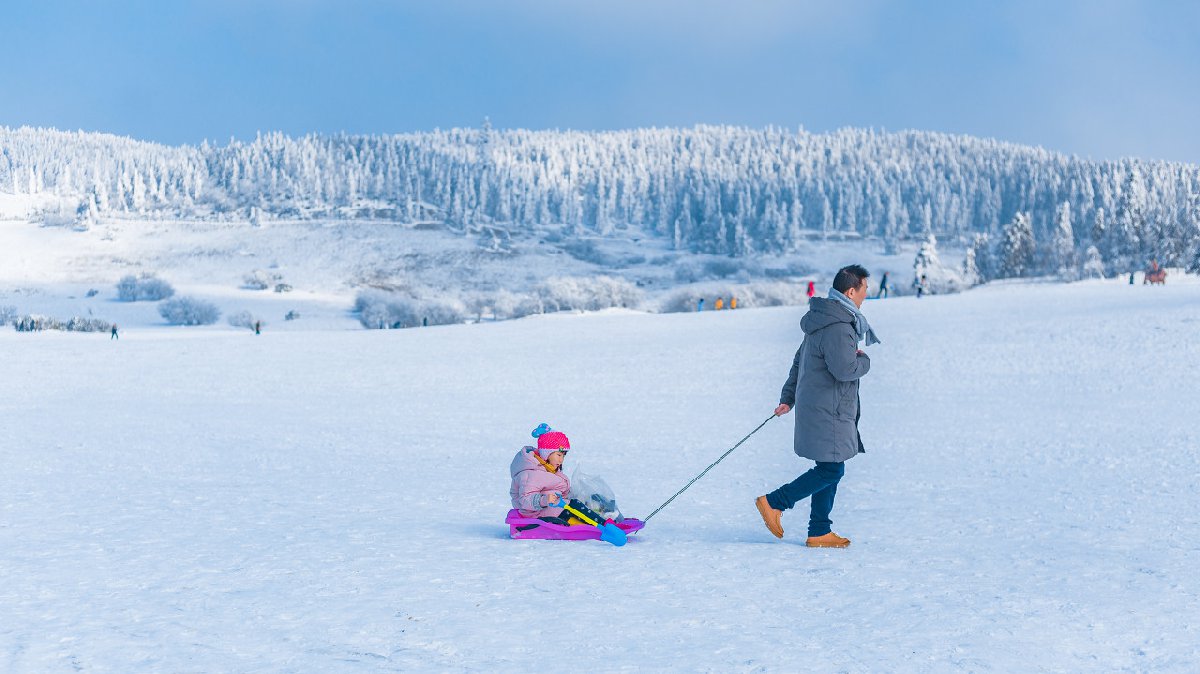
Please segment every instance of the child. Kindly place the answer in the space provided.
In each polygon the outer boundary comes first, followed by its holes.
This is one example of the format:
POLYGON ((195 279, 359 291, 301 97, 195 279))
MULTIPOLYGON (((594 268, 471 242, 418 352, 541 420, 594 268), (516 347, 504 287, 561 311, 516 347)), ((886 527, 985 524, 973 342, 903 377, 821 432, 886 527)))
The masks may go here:
POLYGON ((561 517, 570 489, 570 482, 562 472, 562 463, 570 446, 567 436, 543 423, 532 432, 532 436, 537 439, 537 447, 525 446, 515 456, 510 467, 511 480, 510 495, 513 507, 524 517, 535 517, 557 524, 566 524, 566 518, 561 517))

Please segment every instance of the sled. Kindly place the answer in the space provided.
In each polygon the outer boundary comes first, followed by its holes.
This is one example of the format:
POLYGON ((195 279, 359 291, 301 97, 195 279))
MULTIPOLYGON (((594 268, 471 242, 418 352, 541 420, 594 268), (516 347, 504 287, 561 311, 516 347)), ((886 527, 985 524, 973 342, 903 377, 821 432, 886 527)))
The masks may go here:
MULTIPOLYGON (((514 539, 577 540, 601 540, 601 530, 595 526, 585 525, 564 526, 546 522, 536 518, 529 518, 521 516, 515 508, 508 512, 505 522, 510 526, 510 537, 514 539)), ((643 522, 637 519, 628 518, 615 525, 627 535, 643 528, 643 522)))

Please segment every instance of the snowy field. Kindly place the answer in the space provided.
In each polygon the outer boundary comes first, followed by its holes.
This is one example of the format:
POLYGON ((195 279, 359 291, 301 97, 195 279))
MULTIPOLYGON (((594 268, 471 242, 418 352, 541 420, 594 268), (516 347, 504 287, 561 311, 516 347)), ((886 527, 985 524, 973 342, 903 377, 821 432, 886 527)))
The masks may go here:
POLYGON ((627 515, 645 515, 771 413, 799 340, 800 308, 662 315, 615 312, 400 331, 328 329, 267 331, 260 337, 224 326, 193 329, 127 324, 119 342, 102 335, 0 332, 0 672, 739 671, 1194 671, 1200 656, 1200 512, 1197 508, 1200 284, 1175 276, 1164 288, 1109 282, 997 285, 954 296, 869 302, 865 309, 881 339, 862 389, 867 454, 849 461, 834 513, 834 530, 854 540, 848 551, 804 548, 805 505, 783 517, 788 536, 779 542, 764 529, 751 500, 808 468, 791 453, 791 416, 772 422, 656 518, 623 549, 596 542, 511 541, 505 526, 509 460, 542 420, 569 434, 574 448, 566 463, 606 477, 627 515))

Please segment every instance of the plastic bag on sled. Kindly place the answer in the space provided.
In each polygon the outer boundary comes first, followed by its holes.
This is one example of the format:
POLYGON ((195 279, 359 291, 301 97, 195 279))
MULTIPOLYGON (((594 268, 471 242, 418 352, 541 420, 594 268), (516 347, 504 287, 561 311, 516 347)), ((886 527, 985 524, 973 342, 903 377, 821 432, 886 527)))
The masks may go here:
POLYGON ((620 523, 625 519, 618 509, 616 498, 612 489, 603 478, 582 472, 577 464, 570 478, 570 498, 577 499, 589 508, 606 519, 611 519, 615 522, 620 523))

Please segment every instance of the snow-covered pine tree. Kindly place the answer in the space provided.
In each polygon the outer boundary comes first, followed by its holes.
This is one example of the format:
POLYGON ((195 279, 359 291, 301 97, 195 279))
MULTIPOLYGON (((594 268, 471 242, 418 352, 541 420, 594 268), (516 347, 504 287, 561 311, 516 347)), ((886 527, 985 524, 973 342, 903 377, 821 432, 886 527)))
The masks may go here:
POLYGON ((1094 245, 1089 245, 1085 253, 1085 260, 1082 269, 1082 275, 1086 278, 1105 278, 1105 272, 1104 264, 1098 248, 1094 245))
POLYGON ((929 272, 941 267, 940 260, 937 251, 937 239, 932 235, 928 235, 921 244, 914 259, 914 274, 915 278, 919 279, 923 276, 927 276, 929 272))
POLYGON ((1047 271, 1051 271, 1066 279, 1072 280, 1078 276, 1074 235, 1071 223, 1071 211, 1070 202, 1063 202, 1056 211, 1056 224, 1049 251, 1047 271))
POLYGON ((1032 271, 1036 250, 1030 216, 1025 212, 1018 212, 1012 221, 1005 225, 999 251, 1000 261, 999 277, 1023 277, 1032 271))
POLYGON ((982 277, 978 269, 976 259, 976 248, 973 246, 967 248, 964 258, 962 278, 964 283, 969 287, 982 284, 982 277))
POLYGON ((96 224, 98 219, 99 209, 95 190, 94 189, 89 192, 76 210, 74 225, 74 229, 78 231, 86 231, 96 224))
POLYGON ((937 250, 937 241, 935 236, 930 234, 922 243, 914 259, 914 282, 920 282, 924 277, 926 291, 934 294, 960 291, 964 282, 955 271, 944 266, 940 260, 937 250))
POLYGON ((1137 165, 1133 164, 1129 168, 1120 192, 1114 225, 1109 228, 1108 237, 1109 243, 1107 247, 1110 261, 1116 269, 1125 272, 1141 269, 1146 261, 1142 259, 1144 251, 1144 238, 1146 231, 1146 218, 1145 214, 1147 197, 1144 183, 1137 165))
POLYGON ((975 283, 984 283, 997 277, 997 267, 989 235, 984 233, 976 233, 973 238, 968 248, 978 279, 975 283))
POLYGON ((1100 207, 1095 210, 1090 236, 1092 244, 1098 247, 1103 246, 1107 238, 1107 226, 1104 207, 1100 207))

